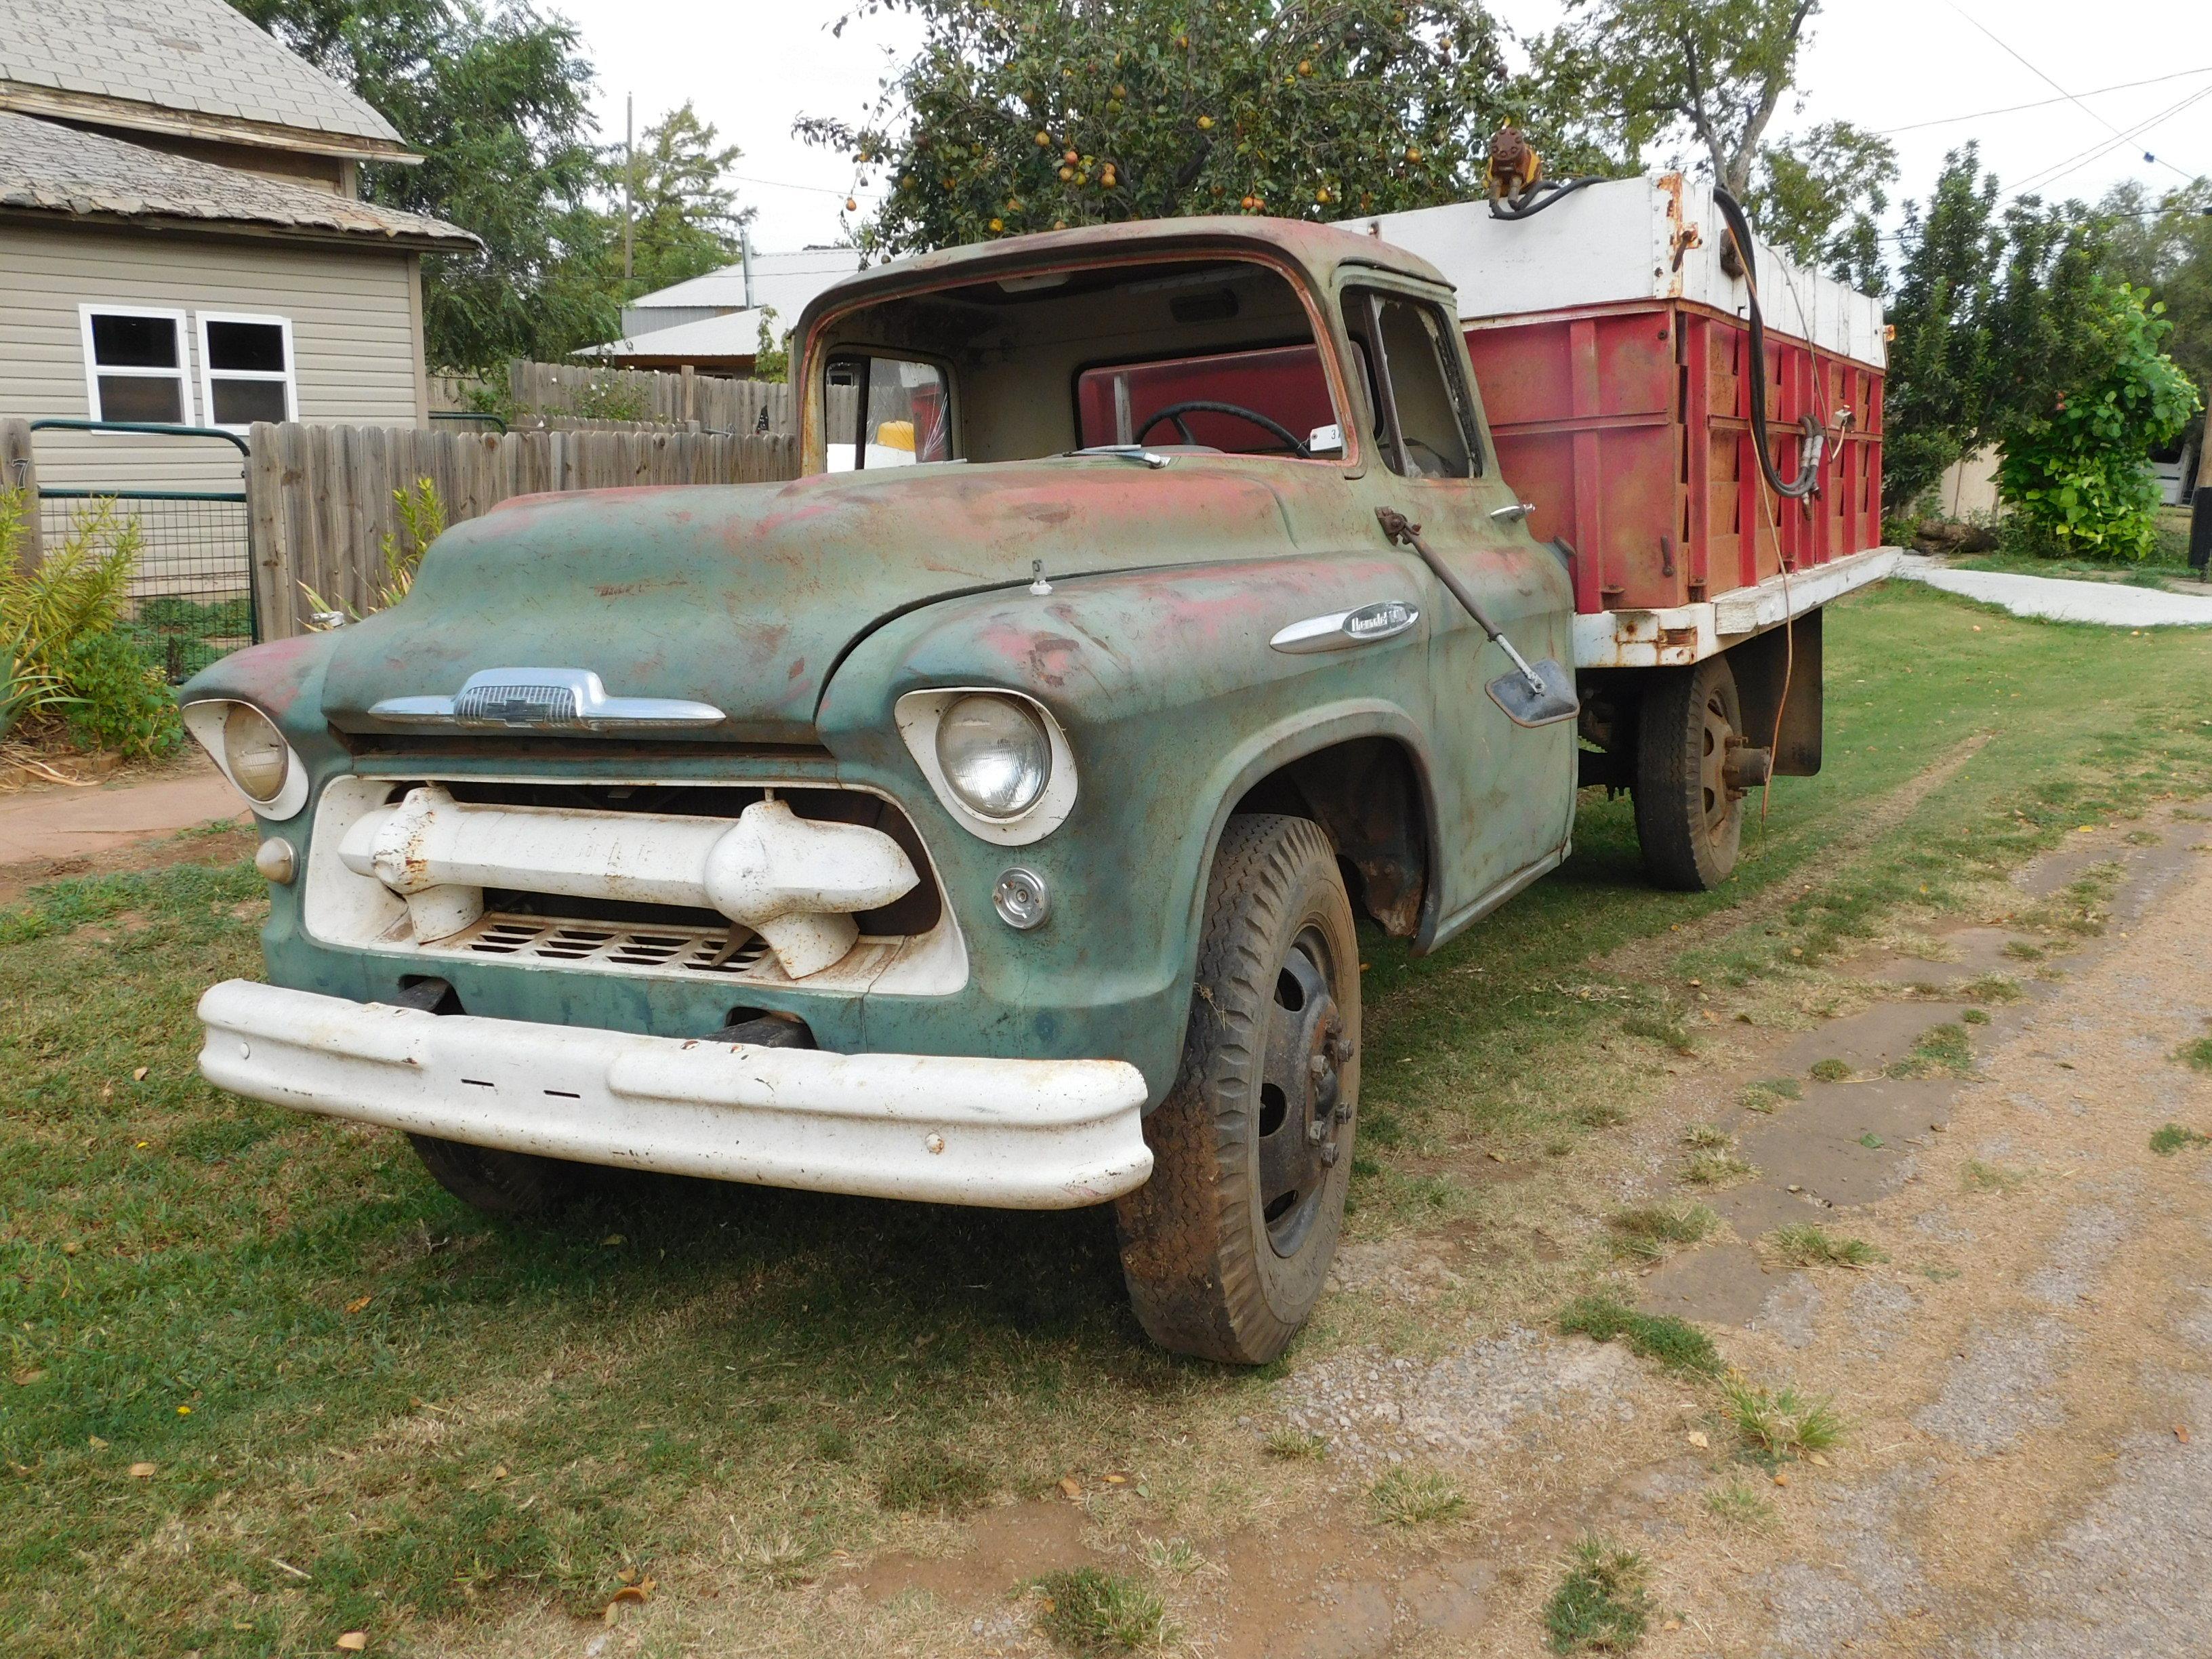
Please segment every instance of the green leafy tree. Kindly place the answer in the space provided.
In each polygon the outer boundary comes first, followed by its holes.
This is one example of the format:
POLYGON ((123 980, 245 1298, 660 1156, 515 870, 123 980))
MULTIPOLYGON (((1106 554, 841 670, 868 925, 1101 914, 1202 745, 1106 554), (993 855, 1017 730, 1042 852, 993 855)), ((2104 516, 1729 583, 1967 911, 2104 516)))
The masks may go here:
POLYGON ((1562 143, 1563 156, 1604 155, 1627 173, 1644 170, 1647 149, 1663 145, 1692 145, 1700 151, 1712 175, 1741 198, 1749 191, 1765 134, 1794 81, 1808 23, 1820 0, 1569 0, 1566 21, 1530 42, 1532 73, 1520 86, 1540 150, 1546 137, 1562 143))
POLYGON ((593 200, 605 176, 587 102, 592 75, 574 27, 537 13, 525 0, 504 0, 490 9, 468 0, 232 0, 241 11, 377 107, 425 161, 418 168, 375 164, 363 169, 362 196, 397 208, 441 216, 477 234, 483 251, 425 257, 425 321, 428 356, 434 368, 481 369, 516 356, 556 358, 580 345, 610 337, 618 325, 618 296, 603 281, 609 219, 593 200))
POLYGON ((2165 194, 2154 207, 2141 185, 2131 183, 2118 186, 2100 204, 2100 214, 2109 224, 2106 271, 2162 304, 2172 329, 2163 345, 2205 398, 2212 398, 2212 179, 2201 179, 2165 194))
MULTIPOLYGON (((609 153, 604 190, 611 200, 618 201, 626 173, 630 181, 633 206, 631 296, 672 285, 728 264, 739 257, 739 233, 753 216, 753 210, 739 207, 728 173, 743 154, 736 145, 717 147, 717 129, 701 121, 689 100, 646 131, 633 163, 618 147, 609 153)), ((619 276, 619 223, 617 220, 613 249, 619 276)))
POLYGON ((1978 149, 1972 143, 1949 155, 1926 204, 1905 203, 1897 281, 1887 313, 1894 334, 1889 348, 1885 395, 1884 483, 1886 501, 1894 512, 1907 509, 1978 440, 1987 412, 1989 337, 1987 317, 2005 253, 2003 228, 1996 216, 1997 181, 1981 168, 1978 149))
POLYGON ((880 170, 892 185, 883 205, 857 235, 864 250, 888 255, 1056 227, 1225 210, 1323 219, 1431 204, 1474 194, 1488 138, 1505 114, 1505 73, 1495 25, 1466 0, 868 0, 855 15, 901 9, 921 20, 923 42, 864 118, 806 118, 797 129, 817 142, 851 152, 865 177, 880 170))
POLYGON ((2145 463, 2150 450, 2176 437, 2200 404, 2186 374, 2160 348, 2171 326, 2133 288, 2092 276, 2081 304, 2071 309, 2068 386, 2044 405, 2014 413, 2005 437, 1997 481, 2002 495, 2033 530, 2057 551, 2080 556, 2141 561, 2154 550, 2157 489, 2145 463))
POLYGON ((1885 139, 1843 122, 1828 122, 1794 137, 1761 149, 1746 208, 1762 236, 1802 264, 1817 267, 1864 292, 1879 293, 1887 285, 1881 245, 1880 221, 1888 210, 1887 186, 1899 177, 1894 148, 1885 139))

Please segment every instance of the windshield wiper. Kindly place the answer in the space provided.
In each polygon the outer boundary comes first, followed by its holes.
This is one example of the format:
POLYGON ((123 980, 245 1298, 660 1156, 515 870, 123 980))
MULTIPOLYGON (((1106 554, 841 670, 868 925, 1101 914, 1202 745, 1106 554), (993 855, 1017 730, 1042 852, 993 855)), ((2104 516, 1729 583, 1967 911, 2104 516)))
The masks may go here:
POLYGON ((1157 470, 1167 467, 1173 458, 1134 444, 1116 444, 1089 447, 1062 453, 1064 457, 1109 457, 1136 461, 1148 468, 1157 470))

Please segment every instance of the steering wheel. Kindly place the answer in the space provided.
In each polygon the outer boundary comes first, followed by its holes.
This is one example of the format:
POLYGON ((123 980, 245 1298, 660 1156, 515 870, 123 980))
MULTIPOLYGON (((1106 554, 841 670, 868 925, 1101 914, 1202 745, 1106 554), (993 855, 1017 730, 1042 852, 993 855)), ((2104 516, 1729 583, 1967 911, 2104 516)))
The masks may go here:
POLYGON ((1279 438, 1297 459, 1312 459, 1311 451, 1294 434, 1269 416, 1241 405, 1212 400, 1190 400, 1170 404, 1152 414, 1134 434, 1133 441, 1142 444, 1146 434, 1163 422, 1172 422, 1183 444, 1196 442, 1182 416, 1193 412, 1210 412, 1239 418, 1259 427, 1279 438))

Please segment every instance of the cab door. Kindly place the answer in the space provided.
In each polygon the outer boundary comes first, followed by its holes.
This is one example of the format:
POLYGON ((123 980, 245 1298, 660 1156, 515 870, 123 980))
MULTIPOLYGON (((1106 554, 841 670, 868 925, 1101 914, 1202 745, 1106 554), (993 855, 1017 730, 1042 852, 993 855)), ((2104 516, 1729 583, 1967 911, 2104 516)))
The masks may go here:
MULTIPOLYGON (((1364 358, 1381 466, 1366 475, 1376 504, 1401 511, 1481 603, 1507 638, 1532 662, 1549 657, 1571 667, 1571 589, 1562 559, 1528 534, 1516 493, 1495 472, 1462 337, 1451 312, 1431 293, 1378 278, 1342 291, 1343 314, 1356 359, 1364 358)), ((1441 844, 1435 851, 1439 896, 1424 945, 1439 942, 1562 857, 1571 828, 1577 763, 1576 722, 1570 719, 1533 728, 1516 725, 1486 690, 1513 664, 1425 565, 1437 800, 1441 844)))

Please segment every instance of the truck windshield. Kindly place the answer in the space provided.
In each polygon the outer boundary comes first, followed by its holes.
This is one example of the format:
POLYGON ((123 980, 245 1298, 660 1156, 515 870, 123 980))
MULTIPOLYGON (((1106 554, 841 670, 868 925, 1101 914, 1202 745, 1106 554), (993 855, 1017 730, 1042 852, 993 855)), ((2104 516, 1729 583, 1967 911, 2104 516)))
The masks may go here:
POLYGON ((1344 453, 1341 422, 1306 308, 1288 277, 1258 261, 1205 258, 991 279, 884 301, 836 319, 822 371, 827 469, 834 471, 954 460, 977 464, 1032 459, 1112 444, 1291 459, 1336 459, 1344 453))

